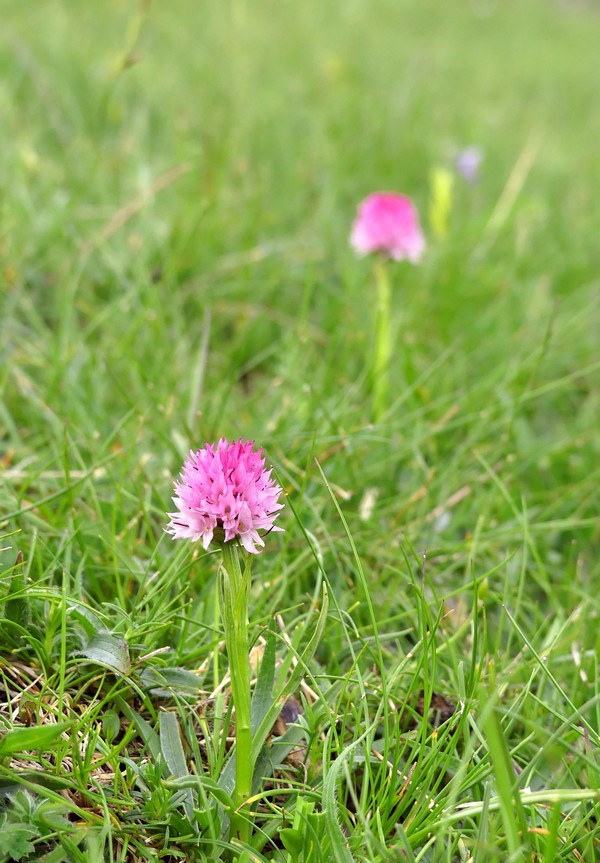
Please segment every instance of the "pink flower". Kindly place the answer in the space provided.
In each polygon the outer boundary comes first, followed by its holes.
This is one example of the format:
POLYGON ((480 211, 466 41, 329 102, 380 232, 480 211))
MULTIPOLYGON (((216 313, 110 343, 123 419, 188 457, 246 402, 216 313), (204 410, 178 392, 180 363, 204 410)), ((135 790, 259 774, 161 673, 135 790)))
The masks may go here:
POLYGON ((393 193, 375 193, 370 195, 359 204, 357 217, 352 226, 350 242, 357 253, 364 255, 374 252, 382 252, 387 256, 398 260, 407 259, 413 263, 419 263, 425 248, 425 239, 420 227, 418 215, 415 206, 408 197, 393 193))
POLYGON ((279 531, 283 529, 274 526, 274 522, 283 505, 278 502, 282 489, 271 476, 271 470, 266 470, 261 448, 254 453, 254 442, 245 441, 229 442, 222 438, 216 446, 208 444, 195 452, 191 451, 183 466, 179 481, 175 483, 173 501, 178 511, 169 514, 170 522, 166 530, 175 538, 188 538, 195 541, 201 538, 205 550, 212 541, 225 542, 238 539, 247 552, 258 553, 257 546, 265 546, 259 531, 279 531))

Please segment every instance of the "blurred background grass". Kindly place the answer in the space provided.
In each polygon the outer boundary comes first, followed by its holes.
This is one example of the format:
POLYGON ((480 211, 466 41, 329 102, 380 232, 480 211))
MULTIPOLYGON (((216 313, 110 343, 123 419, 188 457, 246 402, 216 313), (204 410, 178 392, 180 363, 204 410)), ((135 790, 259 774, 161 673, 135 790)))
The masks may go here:
MULTIPOLYGON (((7 510, 60 489, 60 481, 41 480, 44 470, 95 466, 111 448, 123 449, 111 462, 111 482, 126 485, 122 524, 150 503, 164 509, 172 473, 187 445, 222 434, 250 436, 271 445, 273 459, 302 472, 315 437, 319 452, 344 444, 328 466, 334 480, 358 498, 367 485, 378 485, 400 513, 395 529, 432 511, 483 470, 472 452, 477 446, 491 465, 501 459, 511 491, 550 516, 590 516, 597 503, 597 393, 588 369, 597 359, 600 209, 594 204, 600 169, 597 157, 600 18, 594 8, 572 3, 272 2, 182 3, 169 5, 138 3, 5 5, 1 52, 3 316, 2 321, 4 446, 10 463, 36 466, 37 486, 9 482, 7 510), (356 262, 346 241, 357 200, 378 187, 414 195, 431 244, 423 267, 395 266, 397 349, 393 370, 395 406, 384 429, 371 429, 364 370, 371 337, 370 262, 356 262), (473 143, 486 153, 479 184, 471 188, 457 178, 449 235, 436 241, 427 224, 430 172, 473 143), (208 341, 208 360, 203 373, 203 333, 208 341)), ((411 538, 421 545, 420 526, 411 538)))

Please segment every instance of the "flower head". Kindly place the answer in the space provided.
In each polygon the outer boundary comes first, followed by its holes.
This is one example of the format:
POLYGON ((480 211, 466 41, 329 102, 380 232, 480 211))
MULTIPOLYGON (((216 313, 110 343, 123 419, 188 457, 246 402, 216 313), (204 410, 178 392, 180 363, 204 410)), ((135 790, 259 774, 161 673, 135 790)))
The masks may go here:
POLYGON ((254 452, 254 442, 240 440, 232 442, 222 438, 216 446, 208 444, 195 452, 191 451, 184 464, 180 476, 174 487, 175 495, 172 499, 178 511, 168 514, 171 519, 166 531, 176 538, 188 538, 195 541, 201 538, 205 550, 212 541, 227 542, 238 539, 247 552, 258 553, 257 546, 265 546, 259 531, 283 530, 273 524, 283 506, 278 501, 282 489, 271 476, 271 470, 266 470, 261 448, 254 452))
POLYGON ((483 152, 478 146, 469 146, 460 151, 456 156, 455 161, 456 169, 467 182, 474 183, 478 180, 481 163, 483 159, 483 152))
POLYGON ((419 263, 425 248, 425 239, 419 223, 418 213, 412 201, 408 197, 393 193, 375 193, 370 195, 359 204, 357 217, 353 223, 350 242, 354 249, 362 256, 374 252, 381 252, 396 260, 407 259, 413 263, 419 263))

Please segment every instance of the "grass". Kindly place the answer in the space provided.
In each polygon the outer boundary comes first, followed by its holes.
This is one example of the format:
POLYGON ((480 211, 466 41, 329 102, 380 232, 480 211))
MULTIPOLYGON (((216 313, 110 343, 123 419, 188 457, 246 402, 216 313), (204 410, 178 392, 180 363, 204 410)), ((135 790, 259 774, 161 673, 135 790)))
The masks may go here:
POLYGON ((600 853, 599 795, 600 678, 598 672, 599 368, 597 155, 600 19, 592 5, 570 3, 480 4, 354 0, 342 4, 274 2, 64 4, 50 0, 43 7, 8 3, 0 42, 1 290, 0 452, 1 620, 0 860, 133 861, 456 861, 596 861, 600 853), (227 668, 216 604, 216 556, 164 536, 172 483, 189 448, 220 436, 253 438, 264 446, 288 495, 280 534, 255 562, 250 606, 254 664, 263 696, 291 679, 302 717, 270 739, 257 769, 251 845, 243 851, 227 834, 230 719, 227 668), (430 243, 422 266, 393 266, 393 357, 388 411, 373 423, 369 375, 374 287, 370 260, 356 261, 346 242, 356 202, 380 187, 414 196, 430 243), (471 142, 486 151, 480 182, 472 187, 455 179, 448 235, 435 237, 428 219, 431 171, 471 142))

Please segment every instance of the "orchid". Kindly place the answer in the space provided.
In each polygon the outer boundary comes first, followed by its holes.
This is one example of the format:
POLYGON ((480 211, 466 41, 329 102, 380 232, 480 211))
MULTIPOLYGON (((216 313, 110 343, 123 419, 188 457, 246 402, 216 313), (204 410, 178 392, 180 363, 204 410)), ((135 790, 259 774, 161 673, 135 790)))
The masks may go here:
POLYGON ((385 412, 389 383, 391 352, 391 294, 387 262, 390 258, 398 261, 407 260, 416 265, 421 259, 425 250, 425 239, 421 229, 417 210, 410 198, 399 193, 372 193, 359 204, 357 216, 352 226, 350 244, 360 256, 376 253, 375 266, 375 278, 377 289, 377 300, 375 310, 375 333, 372 369, 373 409, 374 420, 379 420, 385 412))
POLYGON ((209 444, 195 452, 191 451, 183 466, 179 481, 175 483, 175 495, 172 500, 178 510, 169 514, 171 520, 167 530, 175 538, 201 539, 206 550, 212 541, 229 542, 237 538, 246 551, 253 554, 259 553, 257 546, 265 546, 260 532, 279 531, 274 522, 283 505, 277 502, 282 490, 271 477, 271 471, 266 469, 262 451, 255 452, 253 442, 239 440, 231 443, 223 437, 215 447, 209 444))
POLYGON ((250 825, 244 807, 251 795, 255 759, 252 753, 252 739, 248 629, 248 603, 250 588, 252 558, 264 544, 264 533, 283 530, 273 524, 283 506, 279 501, 282 490, 266 467, 261 448, 255 451, 253 442, 240 440, 231 442, 222 437, 216 445, 209 444, 187 455, 172 499, 177 509, 169 514, 170 521, 166 529, 175 539, 201 540, 205 550, 213 543, 221 548, 223 557, 219 570, 219 606, 222 619, 230 671, 232 696, 235 713, 235 785, 232 810, 230 814, 231 832, 244 842, 249 841, 250 825), (240 552, 246 559, 240 560, 240 552))
POLYGON ((425 247, 425 241, 420 225, 417 211, 409 197, 393 193, 372 193, 358 205, 358 214, 353 224, 350 241, 357 254, 364 255, 379 251, 383 256, 399 260, 406 259, 415 264, 421 260, 425 247))

